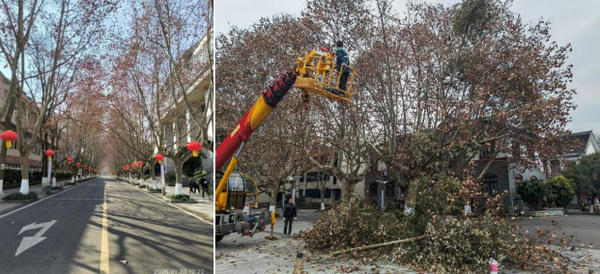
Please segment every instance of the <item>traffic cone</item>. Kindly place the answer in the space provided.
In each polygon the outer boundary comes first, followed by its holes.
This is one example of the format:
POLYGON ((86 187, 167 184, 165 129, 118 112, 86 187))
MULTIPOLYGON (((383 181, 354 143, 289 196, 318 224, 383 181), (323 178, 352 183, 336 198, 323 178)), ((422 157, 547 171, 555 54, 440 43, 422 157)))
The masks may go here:
POLYGON ((496 256, 492 256, 490 259, 490 274, 498 274, 499 272, 499 264, 494 257, 496 256))

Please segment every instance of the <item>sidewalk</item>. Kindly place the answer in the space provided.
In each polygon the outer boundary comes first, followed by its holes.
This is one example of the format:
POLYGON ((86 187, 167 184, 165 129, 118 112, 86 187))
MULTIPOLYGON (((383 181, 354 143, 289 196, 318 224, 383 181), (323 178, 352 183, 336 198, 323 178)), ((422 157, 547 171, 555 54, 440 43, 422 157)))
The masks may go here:
MULTIPOLYGON (((189 192, 189 187, 182 187, 182 194, 188 195, 198 203, 172 203, 172 205, 176 206, 193 214, 208 222, 213 223, 214 221, 214 202, 211 195, 210 197, 206 195, 203 199, 201 193, 202 192, 193 194, 189 192)), ((165 188, 166 194, 167 196, 175 194, 175 186, 170 186, 166 185, 165 188)), ((146 185, 152 186, 152 179, 148 179, 144 181, 146 185)), ((148 193, 158 198, 162 197, 161 193, 148 193)), ((139 189, 137 184, 134 186, 140 190, 147 192, 147 189, 139 189)), ((161 187, 160 183, 156 183, 159 189, 161 187)))

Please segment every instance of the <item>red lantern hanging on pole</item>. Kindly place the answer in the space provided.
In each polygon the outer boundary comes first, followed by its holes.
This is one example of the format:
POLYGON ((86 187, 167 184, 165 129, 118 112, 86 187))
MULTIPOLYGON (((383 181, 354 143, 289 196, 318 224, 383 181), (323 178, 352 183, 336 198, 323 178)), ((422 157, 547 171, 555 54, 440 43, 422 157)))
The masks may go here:
POLYGON ((143 165, 143 161, 138 161, 137 164, 138 168, 140 168, 141 169, 143 165))
POLYGON ((50 150, 46 150, 45 154, 48 158, 48 161, 52 161, 52 156, 56 155, 55 154, 55 152, 53 150, 49 149, 50 150))
POLYGON ((69 165, 72 164, 73 160, 73 158, 71 157, 67 157, 66 160, 69 165))
POLYGON ((126 171, 130 170, 129 169, 129 166, 127 165, 125 166, 124 166, 123 170, 126 171))
POLYGON ((12 141, 13 143, 16 139, 17 141, 18 134, 11 130, 6 130, 8 131, 5 131, 0 134, 0 138, 5 141, 5 144, 7 148, 12 148, 12 141))
POLYGON ((132 163, 131 165, 131 169, 135 169, 136 167, 136 163, 132 163))
POLYGON ((77 161, 76 166, 78 169, 81 165, 81 163, 79 162, 78 163, 77 161))
POLYGON ((191 151, 192 151, 193 157, 198 157, 198 151, 201 150, 202 147, 199 142, 194 141, 187 144, 187 149, 191 151))
POLYGON ((159 164, 162 164, 163 159, 164 161, 164 156, 161 154, 156 154, 156 155, 155 157, 159 164))

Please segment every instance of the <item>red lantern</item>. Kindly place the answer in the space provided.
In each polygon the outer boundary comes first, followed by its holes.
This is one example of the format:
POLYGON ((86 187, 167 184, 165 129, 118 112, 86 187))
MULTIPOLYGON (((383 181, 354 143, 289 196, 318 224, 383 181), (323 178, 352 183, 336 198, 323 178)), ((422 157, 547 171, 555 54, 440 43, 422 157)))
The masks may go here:
POLYGON ((124 166, 123 170, 124 168, 124 171, 128 171, 129 170, 129 166, 124 166))
POLYGON ((187 144, 187 149, 193 152, 193 157, 198 157, 198 151, 202 148, 199 142, 194 141, 187 144))
POLYGON ((0 138, 5 141, 6 147, 8 148, 12 148, 12 142, 16 140, 18 136, 16 135, 18 134, 11 130, 3 131, 1 135, 0 133, 0 138))
POLYGON ((83 165, 83 168, 87 168, 87 165, 83 165))
POLYGON ((56 153, 52 150, 50 149, 46 151, 45 154, 47 157, 48 155, 48 160, 50 161, 52 160, 52 156, 56 155, 54 154, 56 153))
POLYGON ((71 164, 73 161, 74 160, 70 157, 66 157, 68 158, 66 160, 68 164, 71 164))
POLYGON ((91 167, 90 167, 88 167, 88 171, 90 171, 91 173, 92 169, 91 167))
POLYGON ((162 164, 162 162, 164 158, 165 157, 161 154, 156 154, 156 155, 155 157, 159 164, 162 164))
POLYGON ((137 164, 138 167, 141 168, 142 168, 143 164, 143 161, 138 161, 137 164))
POLYGON ((133 169, 136 167, 136 163, 132 163, 131 166, 132 170, 133 169))
POLYGON ((76 166, 78 169, 81 165, 81 163, 79 162, 78 163, 77 161, 76 166))

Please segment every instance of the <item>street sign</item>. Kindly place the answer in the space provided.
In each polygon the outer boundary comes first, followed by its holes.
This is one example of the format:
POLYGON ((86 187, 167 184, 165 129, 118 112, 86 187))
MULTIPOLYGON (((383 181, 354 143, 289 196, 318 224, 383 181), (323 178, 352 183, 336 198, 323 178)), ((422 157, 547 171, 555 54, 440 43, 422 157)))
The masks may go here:
POLYGON ((30 248, 46 239, 47 238, 42 236, 50 227, 56 223, 56 219, 48 222, 38 224, 35 222, 31 224, 24 226, 18 234, 19 235, 25 231, 37 229, 41 228, 41 230, 37 232, 34 236, 30 237, 23 237, 23 238, 15 254, 17 256, 30 248))

